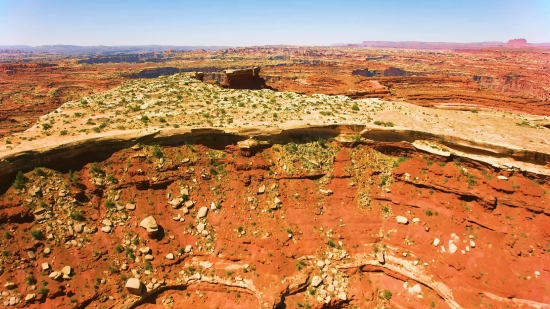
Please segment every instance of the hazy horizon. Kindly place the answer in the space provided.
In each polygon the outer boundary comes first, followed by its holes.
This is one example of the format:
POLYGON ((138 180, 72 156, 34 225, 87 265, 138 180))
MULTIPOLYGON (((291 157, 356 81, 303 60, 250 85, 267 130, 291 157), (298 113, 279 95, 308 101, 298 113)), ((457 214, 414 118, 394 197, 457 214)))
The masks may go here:
POLYGON ((0 46, 17 45, 40 46, 44 45, 115 46, 169 45, 176 46, 239 46, 294 45, 325 46, 335 44, 351 44, 366 41, 410 41, 463 43, 505 41, 523 37, 530 43, 550 43, 550 1, 538 0, 523 2, 517 0, 489 1, 468 0, 459 2, 443 1, 374 1, 342 0, 336 3, 328 1, 294 1, 284 0, 270 3, 245 0, 231 3, 216 0, 206 3, 159 1, 152 2, 141 0, 129 2, 95 1, 54 1, 44 2, 29 0, 14 1, 0 0, 0 46))

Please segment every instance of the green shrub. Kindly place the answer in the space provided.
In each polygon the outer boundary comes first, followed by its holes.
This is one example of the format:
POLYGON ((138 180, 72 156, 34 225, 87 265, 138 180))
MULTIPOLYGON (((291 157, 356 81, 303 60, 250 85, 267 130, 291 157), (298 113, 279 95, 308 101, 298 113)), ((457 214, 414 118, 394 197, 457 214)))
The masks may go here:
POLYGON ((41 240, 45 237, 44 236, 41 230, 35 230, 31 231, 31 236, 36 240, 41 240))
POLYGON ((31 274, 32 275, 27 276, 25 279, 26 284, 29 285, 33 285, 37 283, 37 281, 35 277, 31 274))
POLYGON ((72 211, 70 214, 70 218, 77 221, 84 221, 85 219, 83 213, 80 211, 72 211))
POLYGON ((392 293, 392 292, 388 290, 384 290, 383 293, 383 298, 387 300, 390 300, 391 299, 393 294, 392 293))
POLYGON ((159 159, 163 157, 163 153, 159 146, 155 146, 154 145, 152 154, 155 158, 159 159))
POLYGON ((13 187, 17 189, 22 189, 24 186, 29 180, 28 178, 24 176, 23 172, 19 171, 16 176, 15 180, 13 184, 13 187))

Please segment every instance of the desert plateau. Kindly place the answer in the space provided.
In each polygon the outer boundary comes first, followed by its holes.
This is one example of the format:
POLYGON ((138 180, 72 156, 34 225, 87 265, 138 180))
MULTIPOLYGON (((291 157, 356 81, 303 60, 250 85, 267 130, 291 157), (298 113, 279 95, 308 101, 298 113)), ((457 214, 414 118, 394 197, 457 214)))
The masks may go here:
POLYGON ((149 309, 172 308, 256 308, 260 309, 337 308, 550 308, 550 44, 532 44, 521 38, 506 42, 452 43, 370 41, 322 46, 277 45, 180 47, 176 46, 0 46, 0 308, 76 308, 149 309))

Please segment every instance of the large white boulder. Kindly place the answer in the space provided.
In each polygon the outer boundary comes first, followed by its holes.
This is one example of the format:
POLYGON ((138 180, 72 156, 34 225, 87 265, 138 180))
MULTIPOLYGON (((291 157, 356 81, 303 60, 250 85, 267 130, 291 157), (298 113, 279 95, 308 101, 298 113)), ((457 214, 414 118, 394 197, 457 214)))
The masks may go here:
POLYGON ((448 247, 448 251, 452 254, 453 254, 458 250, 457 246, 453 243, 450 243, 448 247))
POLYGON ((208 212, 208 207, 204 207, 206 206, 202 207, 201 207, 198 212, 197 217, 200 218, 206 217, 206 216, 208 212))
POLYGON ((130 278, 126 283, 126 285, 125 286, 128 292, 135 295, 141 295, 143 288, 143 286, 139 279, 135 278, 130 278))
POLYGON ((156 221, 152 216, 148 216, 150 217, 147 217, 140 222, 140 226, 146 229, 148 233, 153 234, 151 233, 156 233, 158 230, 158 226, 156 221))
POLYGON ((320 285, 322 283, 323 279, 319 276, 315 276, 312 278, 311 285, 312 287, 316 287, 320 285))
POLYGON ((406 217, 402 216, 396 216, 396 219, 399 224, 408 224, 408 219, 406 217))

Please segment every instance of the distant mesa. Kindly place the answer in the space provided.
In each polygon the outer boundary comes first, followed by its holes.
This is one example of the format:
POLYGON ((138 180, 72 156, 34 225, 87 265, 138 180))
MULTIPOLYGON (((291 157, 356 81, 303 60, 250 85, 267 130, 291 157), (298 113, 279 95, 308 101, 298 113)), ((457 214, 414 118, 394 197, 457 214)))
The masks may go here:
POLYGON ((507 47, 515 47, 513 48, 522 47, 528 47, 529 45, 527 42, 527 40, 522 38, 518 38, 520 39, 515 39, 509 40, 506 44, 507 47))

